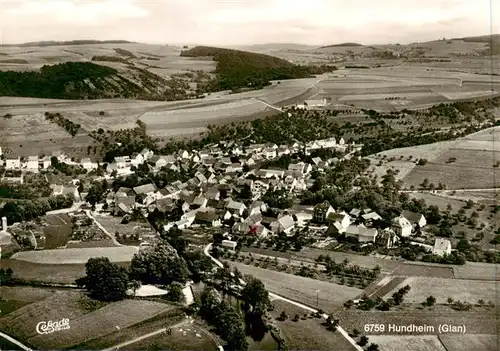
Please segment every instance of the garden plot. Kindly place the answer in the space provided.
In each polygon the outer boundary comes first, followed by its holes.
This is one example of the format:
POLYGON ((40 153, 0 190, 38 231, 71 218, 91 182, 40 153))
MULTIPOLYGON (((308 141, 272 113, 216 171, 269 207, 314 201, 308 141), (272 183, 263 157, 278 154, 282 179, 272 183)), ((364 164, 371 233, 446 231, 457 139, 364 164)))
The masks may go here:
POLYGON ((409 285, 411 289, 405 297, 405 302, 414 303, 421 303, 430 295, 435 296, 437 304, 443 304, 447 303, 447 299, 451 298, 455 301, 460 301, 475 304, 479 300, 483 300, 486 304, 489 300, 497 304, 497 283, 494 281, 475 281, 456 279, 452 279, 411 277, 406 279, 391 291, 386 294, 386 297, 390 297, 394 292, 407 285, 409 285))

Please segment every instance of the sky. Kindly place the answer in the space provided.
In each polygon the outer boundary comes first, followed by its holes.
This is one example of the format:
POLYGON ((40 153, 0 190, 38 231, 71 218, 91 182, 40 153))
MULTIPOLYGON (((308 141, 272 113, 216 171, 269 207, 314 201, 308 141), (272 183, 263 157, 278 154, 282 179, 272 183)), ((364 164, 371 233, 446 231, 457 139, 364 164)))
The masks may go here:
POLYGON ((314 45, 323 45, 347 42, 355 42, 365 44, 401 44, 438 39, 499 33, 500 16, 490 17, 491 13, 500 15, 500 0, 319 0, 85 0, 0 0, 0 39, 2 44, 9 44, 48 40, 58 41, 84 39, 106 40, 119 39, 156 44, 195 44, 228 46, 270 43, 292 43, 314 45))

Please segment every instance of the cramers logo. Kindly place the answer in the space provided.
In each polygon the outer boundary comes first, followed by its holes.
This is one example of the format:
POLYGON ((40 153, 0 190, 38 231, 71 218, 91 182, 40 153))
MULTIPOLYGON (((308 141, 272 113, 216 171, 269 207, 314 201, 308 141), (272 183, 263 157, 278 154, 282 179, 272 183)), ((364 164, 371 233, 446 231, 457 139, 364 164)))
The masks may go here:
POLYGON ((70 329, 69 320, 70 319, 65 318, 58 321, 43 321, 39 322, 36 326, 36 331, 40 334, 50 334, 54 332, 63 330, 70 329))

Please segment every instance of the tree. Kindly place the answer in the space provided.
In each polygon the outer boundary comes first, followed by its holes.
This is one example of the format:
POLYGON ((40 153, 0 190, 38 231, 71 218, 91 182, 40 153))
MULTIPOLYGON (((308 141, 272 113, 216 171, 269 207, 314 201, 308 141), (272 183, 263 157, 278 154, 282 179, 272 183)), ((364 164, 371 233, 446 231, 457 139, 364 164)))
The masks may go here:
POLYGON ((244 184, 239 194, 241 198, 246 200, 251 199, 253 195, 250 187, 248 184, 244 184))
POLYGON ((185 283, 188 277, 189 273, 185 260, 178 255, 167 243, 160 242, 152 250, 148 251, 140 252, 134 255, 131 263, 130 272, 131 277, 138 280, 145 284, 161 284, 168 285, 174 282, 185 283))
POLYGON ((367 349, 367 351, 377 351, 379 350, 379 346, 377 344, 373 344, 373 343, 369 345, 367 349))
POLYGON ((168 288, 168 292, 166 296, 167 299, 174 302, 183 302, 185 298, 185 296, 183 292, 183 286, 179 283, 175 282, 171 284, 170 284, 168 288))
POLYGON ((364 346, 368 344, 369 339, 364 334, 360 339, 357 344, 363 347, 364 346))
POLYGON ((286 321, 284 320, 288 319, 288 316, 286 312, 284 311, 283 310, 280 314, 279 318, 277 318, 281 321, 286 321))
POLYGON ((434 305, 436 301, 436 298, 431 295, 432 296, 427 297, 425 304, 430 307, 434 305))
POLYGON ((184 236, 182 230, 177 227, 177 225, 174 225, 168 232, 161 234, 161 238, 167 241, 172 247, 176 249, 179 255, 183 255, 183 254, 186 249, 188 245, 188 241, 187 240, 184 236))
POLYGON ((449 304, 453 303, 454 299, 450 297, 448 297, 447 300, 448 304, 449 304))
POLYGON ((117 301, 122 299, 126 296, 126 292, 128 287, 129 279, 128 275, 125 269, 117 265, 110 262, 108 258, 102 257, 100 258, 90 258, 86 264, 86 276, 77 280, 77 285, 81 286, 86 288, 94 298, 105 301, 117 301))
POLYGON ((264 315, 267 310, 271 305, 268 292, 265 288, 264 284, 259 280, 253 277, 249 277, 244 288, 241 293, 243 301, 245 302, 245 309, 247 312, 250 311, 254 314, 260 316, 264 315))

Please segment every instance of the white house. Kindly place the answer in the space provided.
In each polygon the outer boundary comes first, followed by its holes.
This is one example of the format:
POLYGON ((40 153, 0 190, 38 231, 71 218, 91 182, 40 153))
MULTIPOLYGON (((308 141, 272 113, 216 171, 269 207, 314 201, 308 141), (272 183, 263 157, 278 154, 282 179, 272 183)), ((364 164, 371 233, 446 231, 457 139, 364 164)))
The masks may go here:
POLYGON ((427 223, 425 218, 422 214, 410 211, 404 210, 402 212, 402 216, 403 216, 415 227, 423 228, 427 223))
POLYGON ((290 236, 290 234, 294 228, 295 224, 293 217, 289 215, 286 215, 271 223, 271 229, 275 234, 284 233, 290 236))
POLYGON ((337 232, 340 233, 346 232, 347 228, 350 226, 351 222, 349 215, 344 213, 329 213, 326 219, 327 219, 328 222, 332 223, 337 232))
POLYGON ((229 249, 234 251, 235 250, 237 246, 237 242, 229 240, 222 240, 222 246, 229 249))
POLYGON ((27 170, 34 172, 38 171, 39 167, 39 160, 38 156, 29 156, 27 162, 27 170))
POLYGON ((130 160, 129 156, 124 156, 120 157, 116 157, 114 158, 114 162, 119 170, 125 168, 129 165, 130 161, 130 160))
POLYGON ((440 238, 436 238, 432 251, 433 254, 436 255, 440 256, 449 255, 451 254, 451 243, 449 240, 440 238))
POLYGON ((97 162, 92 162, 90 158, 83 158, 80 162, 81 167, 87 170, 88 171, 99 168, 97 162))
POLYGON ((398 235, 402 237, 409 237, 412 233, 413 226, 412 225, 409 221, 408 219, 403 216, 398 216, 392 220, 392 225, 393 229, 396 233, 398 235))
POLYGON ((231 200, 230 200, 226 206, 226 209, 232 213, 235 214, 239 214, 237 215, 242 216, 243 212, 247 207, 242 203, 231 200))
POLYGON ((146 161, 151 158, 154 154, 154 152, 146 148, 144 148, 141 152, 140 154, 142 155, 144 161, 146 161))
POLYGON ((188 159, 189 157, 190 156, 188 151, 186 150, 179 150, 179 152, 177 154, 178 157, 182 159, 188 159))
POLYGON ((43 169, 47 169, 51 167, 52 163, 51 161, 51 157, 47 156, 44 157, 39 160, 40 164, 43 169))
POLYGON ((7 158, 6 161, 5 165, 6 169, 19 169, 21 166, 21 161, 19 157, 17 158, 7 158))
POLYGON ((132 155, 131 159, 130 160, 131 165, 136 166, 136 167, 140 164, 144 163, 144 157, 141 153, 132 155))

